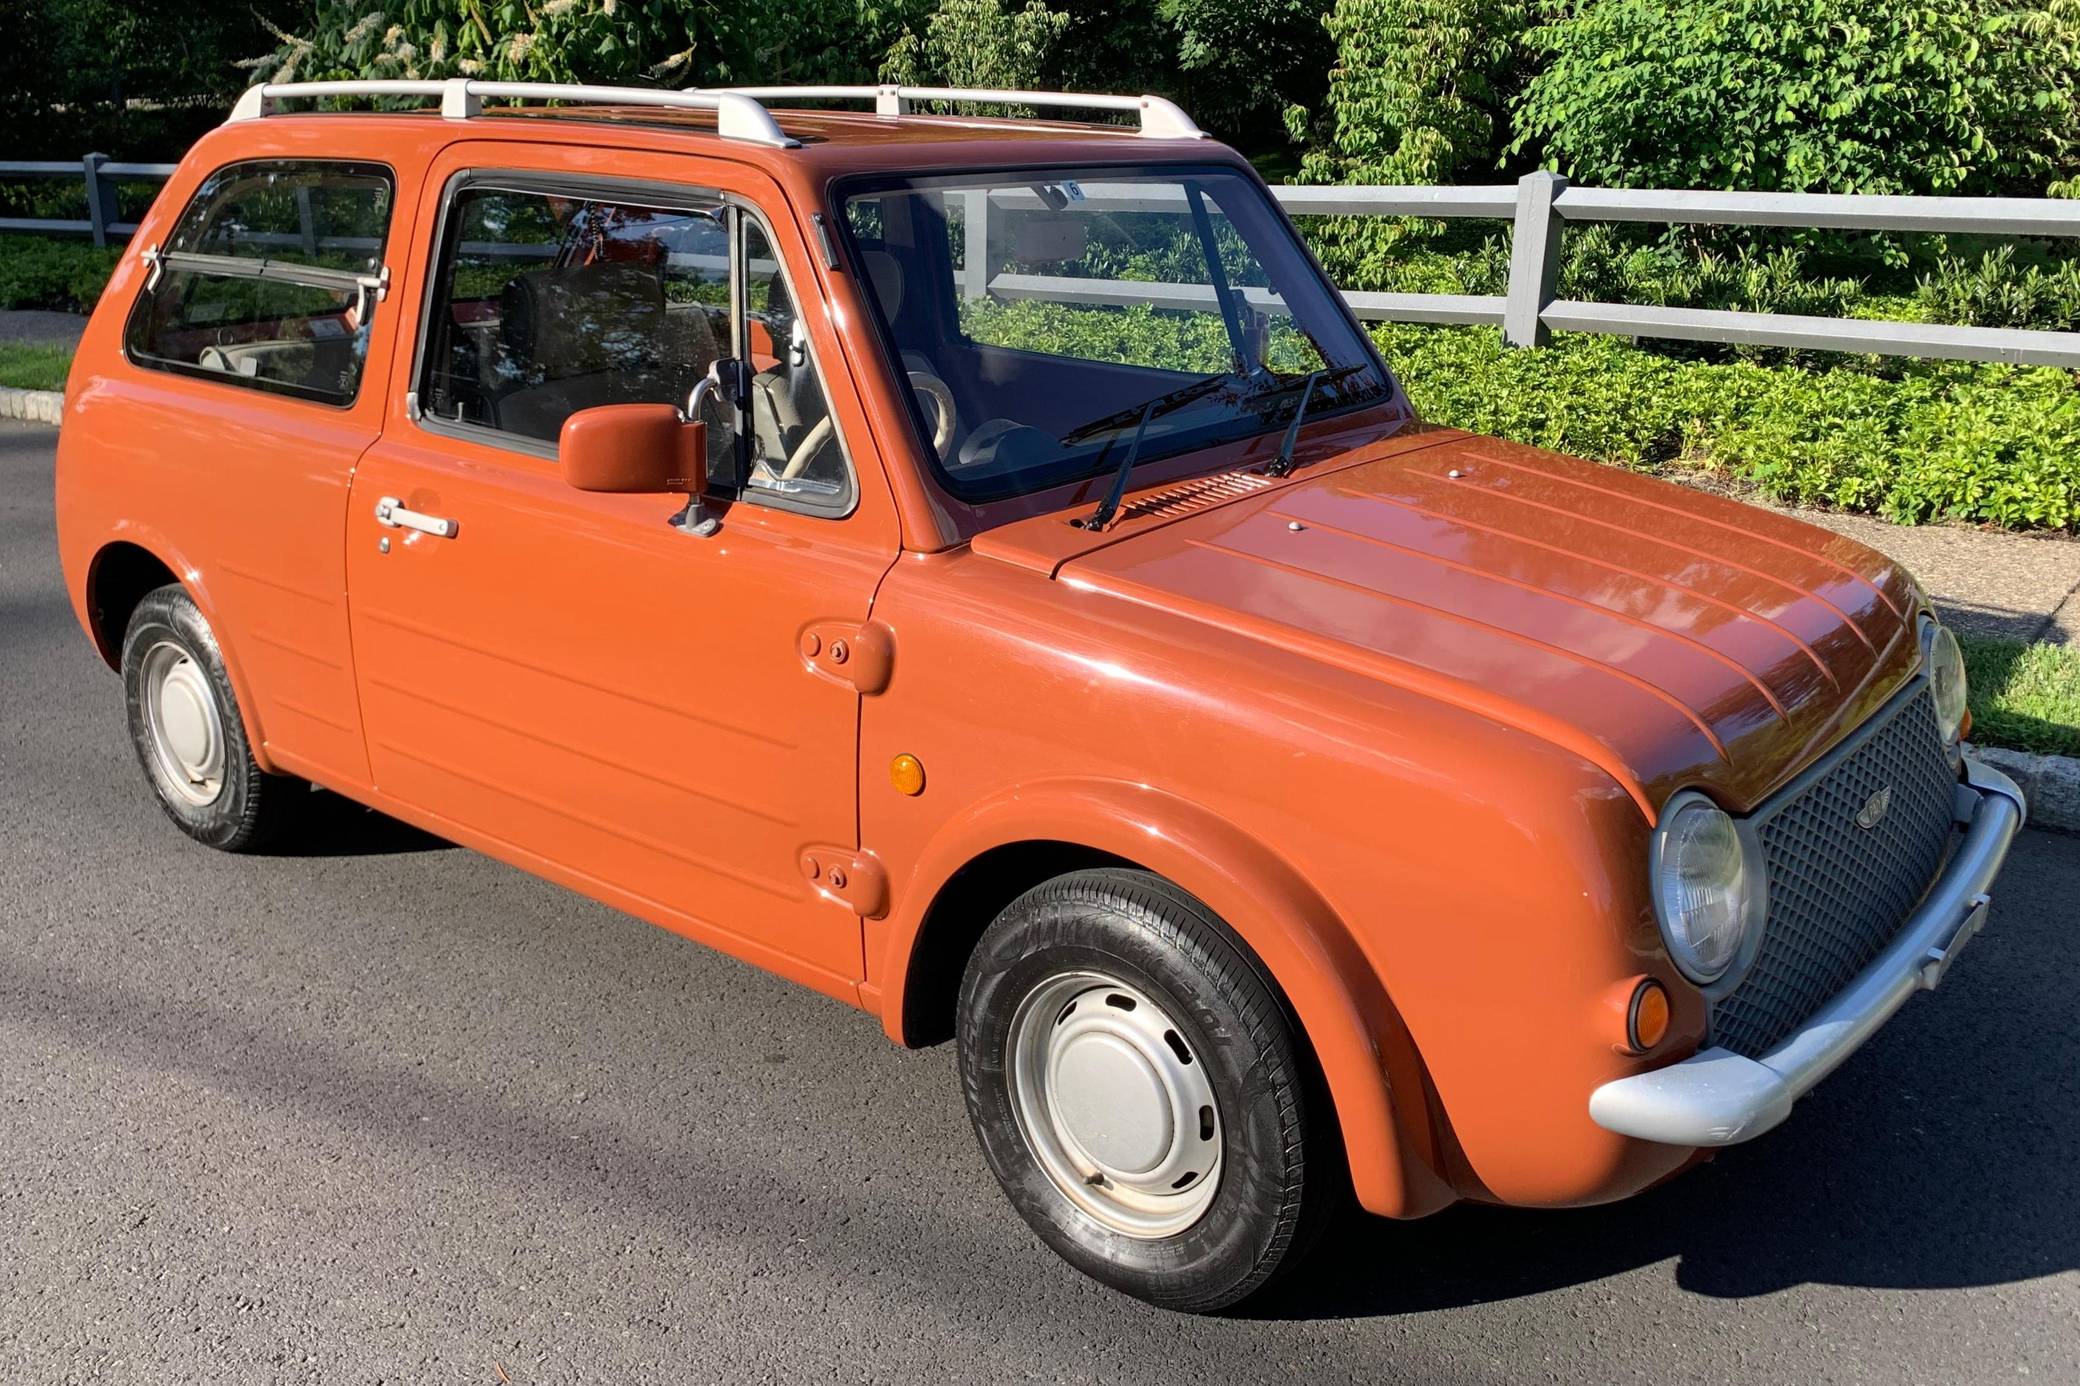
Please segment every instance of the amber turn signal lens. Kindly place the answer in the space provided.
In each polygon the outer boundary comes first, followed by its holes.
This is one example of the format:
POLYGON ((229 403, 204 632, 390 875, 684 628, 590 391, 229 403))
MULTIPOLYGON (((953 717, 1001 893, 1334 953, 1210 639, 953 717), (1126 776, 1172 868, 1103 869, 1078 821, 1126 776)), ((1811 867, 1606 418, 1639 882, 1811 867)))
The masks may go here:
POLYGON ((913 796, 920 794, 924 786, 924 771, 920 761, 912 755, 904 754, 895 757, 890 764, 890 782, 898 792, 913 796))
POLYGON ((1628 1042, 1635 1052, 1645 1053, 1655 1047, 1668 1035, 1671 1019, 1670 1001, 1666 989, 1656 980, 1649 978, 1642 980, 1634 991, 1627 1017, 1628 1042))

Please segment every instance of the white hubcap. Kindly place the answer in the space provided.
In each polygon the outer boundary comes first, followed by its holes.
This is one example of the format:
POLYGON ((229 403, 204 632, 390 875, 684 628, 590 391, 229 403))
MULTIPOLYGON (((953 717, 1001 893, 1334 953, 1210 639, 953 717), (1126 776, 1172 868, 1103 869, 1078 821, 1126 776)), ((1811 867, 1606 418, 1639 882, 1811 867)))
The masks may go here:
POLYGON ((142 700, 153 756, 164 782, 179 797, 197 806, 211 804, 223 791, 224 731, 214 692, 203 669, 185 649, 171 642, 160 642, 145 654, 142 673, 142 700))
POLYGON ((1012 1104, 1025 1141, 1052 1182, 1071 1203, 1113 1231, 1141 1238, 1169 1237, 1193 1225, 1205 1212, 1217 1191, 1223 1140, 1211 1079, 1176 1023, 1145 991, 1100 973, 1083 971, 1052 978, 1029 993, 1013 1018, 1009 1049, 1012 1104))

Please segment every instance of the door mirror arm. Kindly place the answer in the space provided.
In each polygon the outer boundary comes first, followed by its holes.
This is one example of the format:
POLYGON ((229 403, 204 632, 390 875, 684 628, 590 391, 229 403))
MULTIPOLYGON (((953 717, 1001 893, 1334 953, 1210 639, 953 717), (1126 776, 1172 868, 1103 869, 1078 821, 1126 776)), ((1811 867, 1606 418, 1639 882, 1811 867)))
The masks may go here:
MULTIPOLYGON (((703 498, 707 483, 707 426, 670 404, 602 405, 575 412, 566 419, 559 434, 558 458, 567 484, 580 491, 620 494, 684 493, 687 505, 670 521, 678 529, 704 538, 716 532, 720 522, 705 510, 703 498)), ((696 404, 702 393, 698 386, 689 404, 696 404)))

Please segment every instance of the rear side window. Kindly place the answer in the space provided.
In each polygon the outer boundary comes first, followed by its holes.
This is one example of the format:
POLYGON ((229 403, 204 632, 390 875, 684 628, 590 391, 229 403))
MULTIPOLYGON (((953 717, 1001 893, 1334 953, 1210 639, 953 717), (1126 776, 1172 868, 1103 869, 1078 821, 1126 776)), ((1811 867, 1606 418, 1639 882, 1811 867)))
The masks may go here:
POLYGON ((167 242, 150 253, 151 273, 126 327, 126 352, 134 363, 336 405, 350 404, 357 396, 379 294, 393 189, 389 170, 374 164, 306 161, 258 161, 231 165, 212 174, 197 191, 167 242))

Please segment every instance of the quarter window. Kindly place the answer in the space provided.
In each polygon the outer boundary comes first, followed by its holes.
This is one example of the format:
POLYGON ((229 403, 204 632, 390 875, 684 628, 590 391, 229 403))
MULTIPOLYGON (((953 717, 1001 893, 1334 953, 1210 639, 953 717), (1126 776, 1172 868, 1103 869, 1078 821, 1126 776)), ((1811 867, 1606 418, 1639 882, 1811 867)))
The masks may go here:
POLYGON ((391 175, 377 164, 268 161, 233 164, 211 175, 200 187, 166 242, 153 251, 151 274, 126 326, 126 351, 135 363, 338 405, 350 404, 358 393, 374 316, 382 289, 382 265, 392 198, 391 175))

